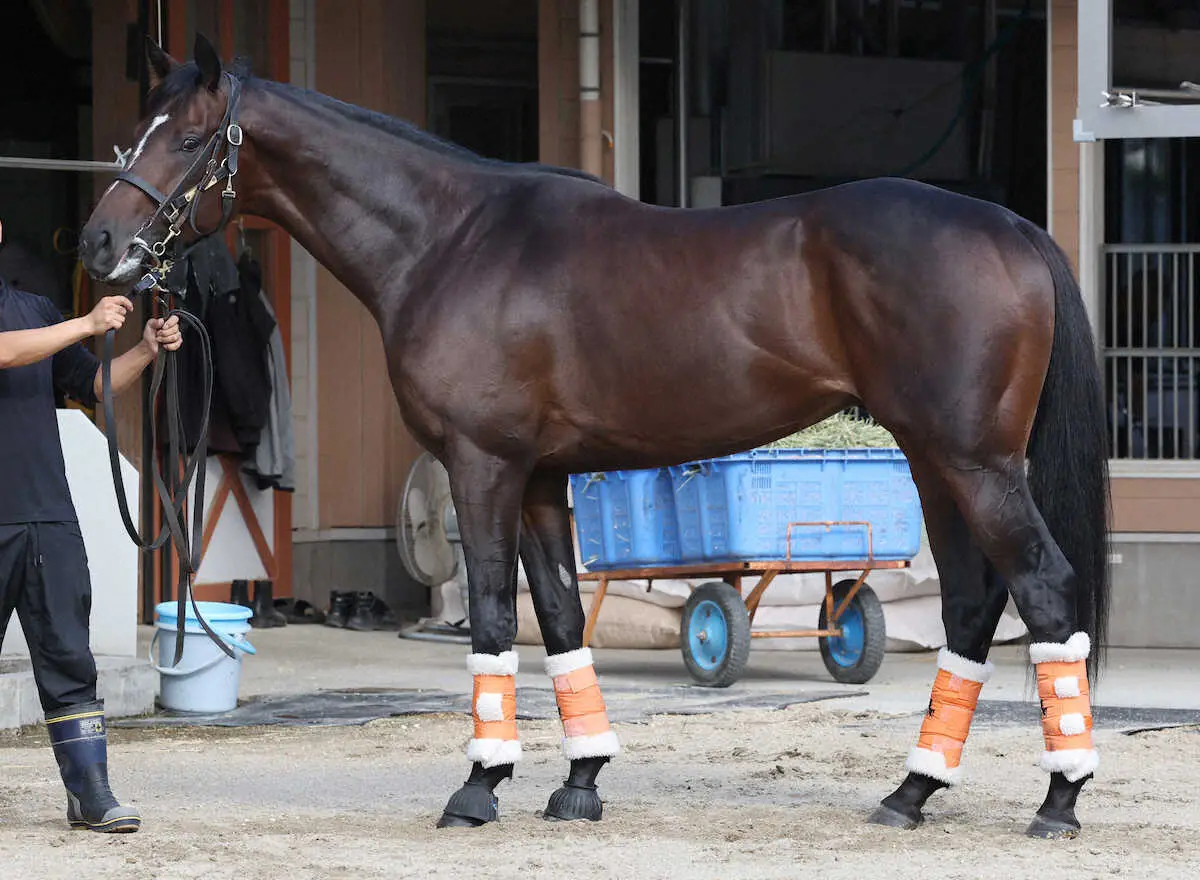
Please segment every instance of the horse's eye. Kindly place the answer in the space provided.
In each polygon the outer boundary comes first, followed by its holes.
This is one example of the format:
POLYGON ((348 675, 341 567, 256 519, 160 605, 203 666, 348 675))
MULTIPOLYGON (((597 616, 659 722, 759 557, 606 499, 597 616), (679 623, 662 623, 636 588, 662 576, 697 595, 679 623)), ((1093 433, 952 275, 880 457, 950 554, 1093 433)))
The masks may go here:
POLYGON ((192 135, 184 138, 181 145, 182 150, 186 152, 193 152, 199 148, 200 144, 200 139, 192 135))

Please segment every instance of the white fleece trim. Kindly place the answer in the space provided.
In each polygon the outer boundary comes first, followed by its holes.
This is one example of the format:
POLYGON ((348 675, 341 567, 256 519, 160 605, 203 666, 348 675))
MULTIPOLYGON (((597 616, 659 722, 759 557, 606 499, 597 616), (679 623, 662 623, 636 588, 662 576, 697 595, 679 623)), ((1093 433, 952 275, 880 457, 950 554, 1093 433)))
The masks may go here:
POLYGON ((921 774, 946 783, 952 786, 959 784, 962 780, 962 767, 948 768, 945 761, 945 756, 941 753, 913 746, 906 762, 906 769, 910 772, 921 774))
POLYGON ((1061 733, 1065 736, 1069 736, 1083 734, 1087 730, 1084 717, 1081 713, 1066 713, 1060 717, 1059 724, 1061 733))
POLYGON ((564 755, 568 760, 604 756, 612 757, 620 754, 620 746, 615 731, 610 730, 600 734, 588 736, 564 737, 562 745, 564 755))
POLYGON ((1046 662, 1073 662, 1086 660, 1090 653, 1090 640, 1087 634, 1083 632, 1076 632, 1064 643, 1043 643, 1035 642, 1030 644, 1029 651, 1030 660, 1034 665, 1046 662))
POLYGON ((471 654, 467 656, 467 670, 472 675, 478 675, 515 676, 518 670, 519 655, 514 651, 508 651, 498 655, 482 654, 471 654))
POLYGON ((504 721, 503 696, 498 693, 485 693, 480 694, 475 705, 475 715, 478 720, 484 722, 491 722, 504 721))
POLYGON ((994 670, 994 665, 989 661, 982 663, 972 661, 943 647, 939 650, 938 659, 938 668, 966 680, 982 684, 989 680, 994 670))
POLYGON ((1054 679, 1054 690, 1057 697, 1062 698, 1070 698, 1079 697, 1081 694, 1078 677, 1074 676, 1065 676, 1054 679))
POLYGON ((514 764, 521 760, 522 754, 521 744, 519 740, 481 739, 472 739, 467 745, 467 757, 469 761, 481 763, 483 767, 488 768, 501 765, 514 764))
POLYGON ((1095 771, 1098 767, 1099 761, 1098 752, 1094 749, 1076 749, 1052 752, 1044 751, 1040 763, 1040 768, 1047 772, 1062 772, 1069 782, 1074 782, 1095 771))
POLYGON ((591 650, 585 647, 568 652, 546 657, 545 662, 545 669, 547 676, 553 678, 573 672, 579 669, 585 668, 593 664, 593 659, 591 650))

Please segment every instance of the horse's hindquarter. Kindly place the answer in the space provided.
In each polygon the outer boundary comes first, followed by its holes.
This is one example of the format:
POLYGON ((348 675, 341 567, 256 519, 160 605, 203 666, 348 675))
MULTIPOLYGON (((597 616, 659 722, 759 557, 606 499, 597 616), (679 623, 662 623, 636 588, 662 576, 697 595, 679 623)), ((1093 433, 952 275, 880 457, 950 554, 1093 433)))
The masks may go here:
POLYGON ((881 179, 861 182, 815 194, 811 213, 812 247, 829 268, 829 293, 856 391, 869 410, 901 437, 942 435, 964 449, 991 445, 1006 452, 1020 448, 1033 417, 1049 357, 1054 321, 1054 291, 1046 264, 1014 224, 1015 218, 1002 207, 910 181, 881 179))

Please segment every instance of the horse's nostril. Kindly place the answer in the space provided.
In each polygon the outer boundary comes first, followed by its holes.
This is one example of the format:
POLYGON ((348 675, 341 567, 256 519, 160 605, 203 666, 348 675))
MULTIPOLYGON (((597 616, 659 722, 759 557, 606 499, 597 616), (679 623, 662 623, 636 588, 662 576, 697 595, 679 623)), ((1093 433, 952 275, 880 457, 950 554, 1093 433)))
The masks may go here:
POLYGON ((112 240, 110 232, 106 229, 98 229, 94 228, 84 230, 80 237, 78 248, 81 254, 89 254, 95 257, 100 257, 111 249, 112 240))

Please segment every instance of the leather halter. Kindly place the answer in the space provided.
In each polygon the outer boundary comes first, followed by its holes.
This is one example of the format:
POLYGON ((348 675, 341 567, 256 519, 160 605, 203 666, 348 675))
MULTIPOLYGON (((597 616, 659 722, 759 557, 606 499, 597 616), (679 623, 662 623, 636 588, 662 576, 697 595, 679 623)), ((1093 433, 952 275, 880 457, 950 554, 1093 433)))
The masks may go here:
POLYGON ((238 153, 245 137, 237 118, 242 86, 240 79, 225 71, 222 75, 228 85, 227 105, 222 120, 169 195, 165 195, 151 184, 126 168, 116 174, 116 179, 136 187, 156 204, 156 210, 142 225, 132 238, 131 245, 143 250, 152 261, 161 286, 168 250, 182 233, 184 220, 200 240, 222 231, 230 221, 235 205, 236 194, 234 183, 238 170, 238 153), (222 214, 218 226, 204 233, 196 224, 199 196, 223 181, 225 185, 221 192, 222 214), (152 243, 148 241, 147 231, 160 220, 165 220, 168 226, 166 234, 159 240, 152 243), (195 171, 203 165, 203 174, 195 181, 195 171), (218 158, 224 146, 224 159, 218 158))

